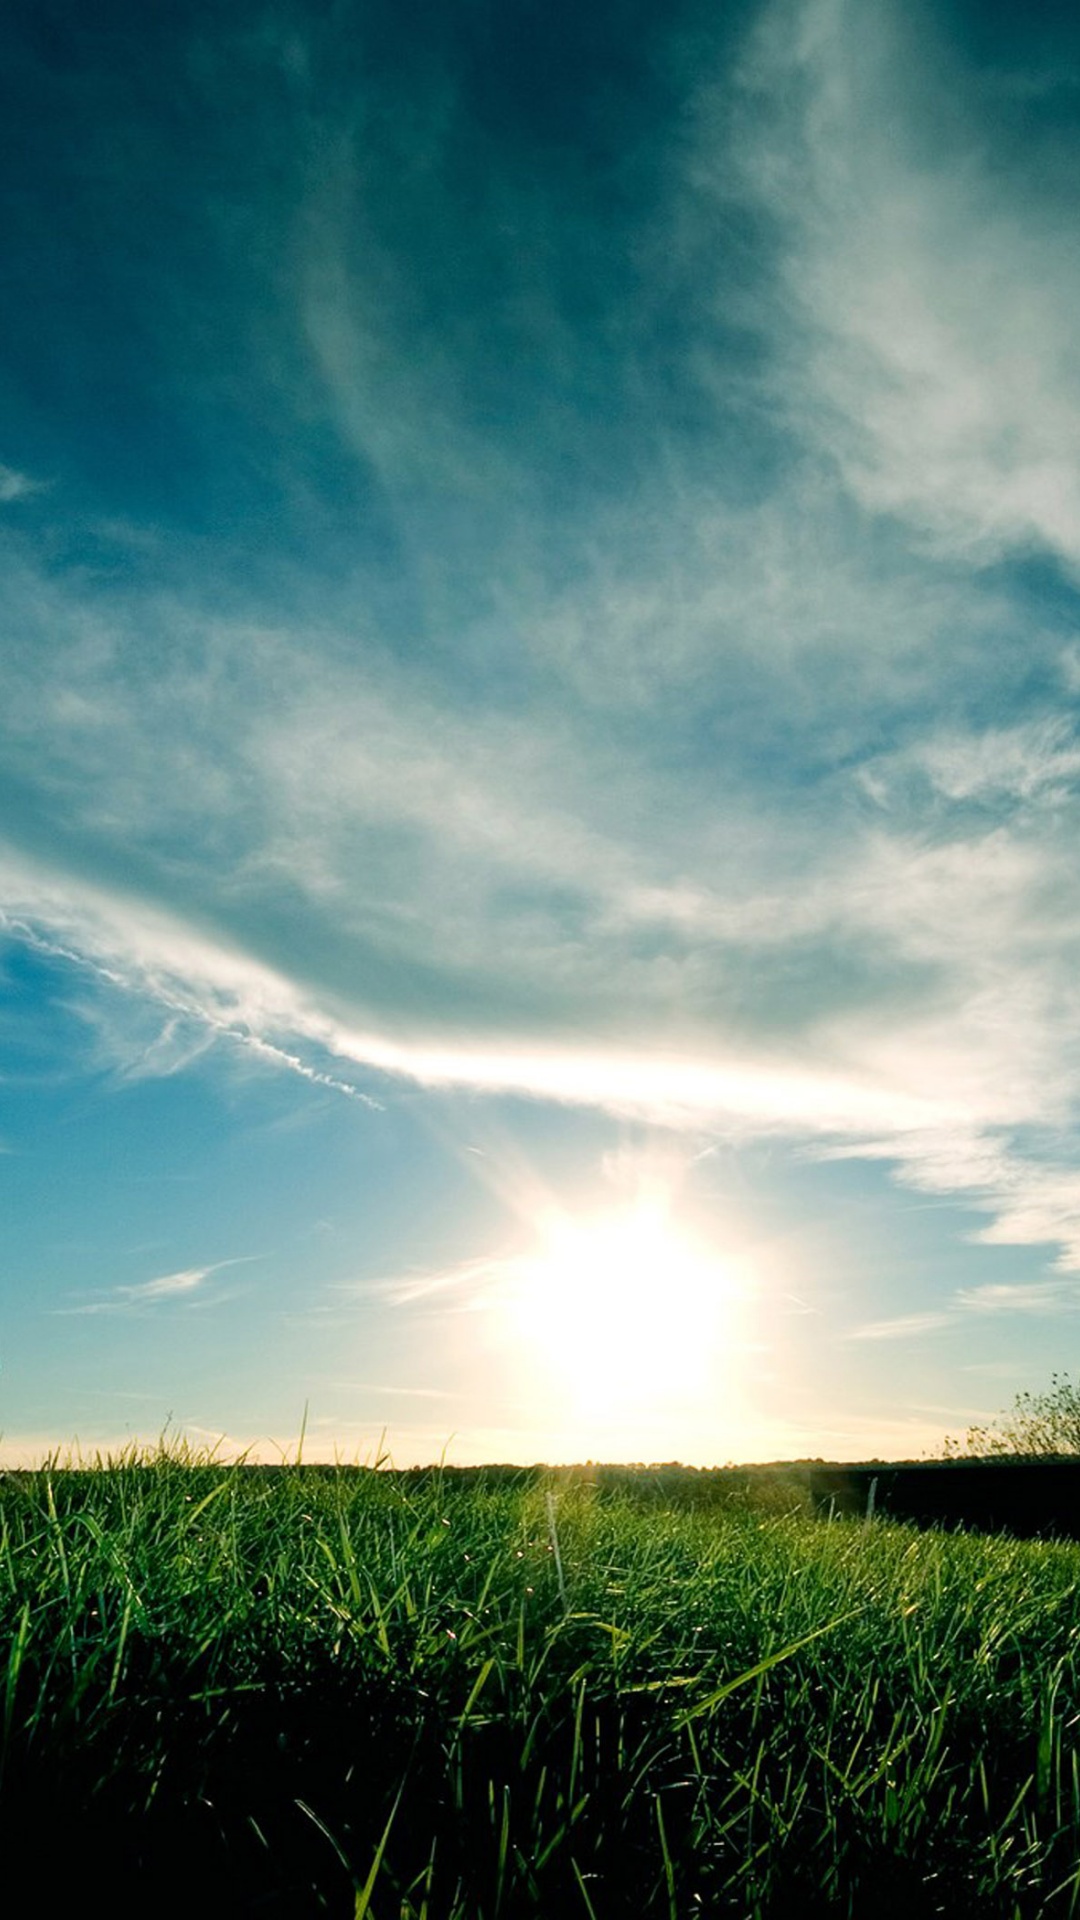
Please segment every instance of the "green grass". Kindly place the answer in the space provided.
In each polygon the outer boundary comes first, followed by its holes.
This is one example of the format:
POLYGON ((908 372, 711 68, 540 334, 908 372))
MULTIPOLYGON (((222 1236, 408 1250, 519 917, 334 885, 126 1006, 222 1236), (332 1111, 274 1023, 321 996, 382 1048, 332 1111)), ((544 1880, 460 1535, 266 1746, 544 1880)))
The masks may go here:
POLYGON ((1063 1916, 1080 1912, 1080 1548, 758 1512, 746 1504, 672 1511, 629 1481, 610 1491, 579 1481, 285 1468, 261 1475, 164 1448, 158 1456, 0 1480, 0 1770, 0 1832, 9 1879, 21 1861, 40 1890, 42 1912, 75 1912, 98 1883, 117 1914, 168 1911, 413 1920, 825 1915, 1063 1916))

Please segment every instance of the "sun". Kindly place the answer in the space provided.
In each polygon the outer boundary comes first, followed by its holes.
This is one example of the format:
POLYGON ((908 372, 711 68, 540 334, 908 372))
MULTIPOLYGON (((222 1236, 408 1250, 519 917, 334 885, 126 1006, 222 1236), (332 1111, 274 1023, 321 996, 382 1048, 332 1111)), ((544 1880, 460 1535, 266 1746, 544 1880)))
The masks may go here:
POLYGON ((545 1223, 536 1253, 519 1261, 510 1307, 516 1334, 527 1346, 531 1360, 582 1411, 642 1410, 697 1392, 706 1385, 732 1321, 740 1289, 734 1264, 710 1251, 676 1226, 662 1203, 643 1201, 621 1211, 577 1220, 560 1214, 545 1223))

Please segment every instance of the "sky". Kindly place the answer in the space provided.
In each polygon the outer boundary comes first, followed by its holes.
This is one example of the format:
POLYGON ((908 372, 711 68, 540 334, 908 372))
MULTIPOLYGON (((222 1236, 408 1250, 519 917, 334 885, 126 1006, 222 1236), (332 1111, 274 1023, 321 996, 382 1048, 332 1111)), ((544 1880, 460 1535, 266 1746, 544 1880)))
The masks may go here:
POLYGON ((0 356, 0 1460, 177 1438, 240 1452, 375 1462, 919 1457, 1074 1364, 1080 1303, 1080 202, 1080 20, 1072 7, 979 0, 554 1, 239 0, 233 5, 10 0, 0 31, 3 316, 0 356))

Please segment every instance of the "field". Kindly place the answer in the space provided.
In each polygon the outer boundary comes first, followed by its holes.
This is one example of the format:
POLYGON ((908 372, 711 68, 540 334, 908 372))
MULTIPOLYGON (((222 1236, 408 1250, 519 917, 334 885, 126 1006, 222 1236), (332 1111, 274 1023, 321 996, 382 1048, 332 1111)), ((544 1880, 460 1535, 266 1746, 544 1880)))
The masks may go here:
POLYGON ((0 1479, 4 1660, 0 1806, 5 1867, 26 1867, 43 1913, 78 1912, 99 1885, 114 1915, 159 1912, 426 1920, 622 1920, 631 1916, 1020 1916, 1080 1913, 1080 1548, 818 1518, 733 1500, 696 1505, 648 1473, 599 1486, 587 1476, 411 1474, 294 1467, 262 1473, 165 1450, 86 1471, 54 1470, 0 1479))

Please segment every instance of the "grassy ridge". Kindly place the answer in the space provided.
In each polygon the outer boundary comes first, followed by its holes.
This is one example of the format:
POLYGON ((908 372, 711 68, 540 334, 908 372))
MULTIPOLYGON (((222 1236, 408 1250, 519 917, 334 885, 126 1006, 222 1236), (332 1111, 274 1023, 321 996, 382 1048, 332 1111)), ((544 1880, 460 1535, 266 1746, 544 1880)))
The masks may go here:
POLYGON ((0 1675, 0 1833, 6 1862, 31 1861, 48 1912, 100 1879, 118 1915, 191 1905, 201 1913, 372 1916, 379 1920, 514 1920, 514 1916, 873 1915, 1028 1916, 1080 1913, 1080 1549, 754 1511, 678 1511, 562 1480, 554 1494, 534 1482, 306 1469, 260 1476, 164 1450, 93 1472, 48 1472, 0 1481, 0 1608, 7 1658, 0 1675))

